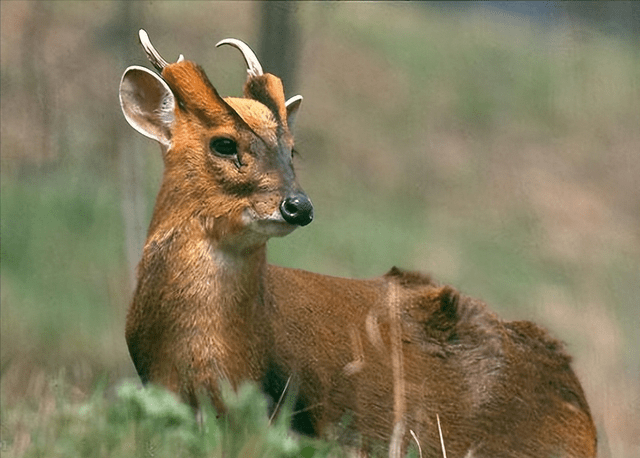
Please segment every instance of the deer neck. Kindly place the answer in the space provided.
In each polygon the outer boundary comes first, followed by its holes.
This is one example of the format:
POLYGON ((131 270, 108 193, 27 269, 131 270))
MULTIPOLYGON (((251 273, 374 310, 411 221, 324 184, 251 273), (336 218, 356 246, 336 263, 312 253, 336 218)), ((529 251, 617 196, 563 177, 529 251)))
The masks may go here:
POLYGON ((137 291, 128 317, 127 340, 136 366, 143 380, 159 380, 176 391, 182 392, 198 386, 216 386, 218 377, 235 383, 245 378, 258 379, 263 371, 264 351, 269 348, 270 333, 265 323, 266 313, 263 298, 264 274, 266 270, 266 248, 264 244, 249 250, 232 250, 207 237, 196 222, 172 227, 159 227, 149 237, 140 269, 152 275, 140 277, 137 291), (156 281, 161 284, 161 292, 151 287, 156 281))
POLYGON ((152 223, 153 231, 149 232, 141 269, 152 272, 153 259, 158 259, 167 269, 167 277, 162 281, 169 282, 168 288, 180 292, 182 312, 187 315, 196 314, 209 314, 217 320, 241 312, 250 312, 261 305, 266 271, 266 243, 244 246, 236 240, 220 240, 213 238, 197 218, 189 218, 185 215, 173 219, 173 223, 183 218, 183 224, 164 224, 166 220, 156 225, 152 223))
POLYGON ((213 294, 218 298, 218 302, 228 310, 250 312, 257 307, 261 307, 264 288, 264 280, 266 272, 266 244, 248 249, 238 250, 219 243, 210 243, 209 248, 209 257, 213 266, 212 277, 213 294))

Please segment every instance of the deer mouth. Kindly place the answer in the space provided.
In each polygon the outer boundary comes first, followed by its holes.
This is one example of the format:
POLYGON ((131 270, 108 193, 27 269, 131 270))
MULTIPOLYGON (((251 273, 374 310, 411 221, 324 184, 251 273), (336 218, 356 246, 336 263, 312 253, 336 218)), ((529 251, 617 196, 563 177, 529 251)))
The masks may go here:
POLYGON ((292 225, 284 221, 267 220, 263 220, 257 223, 257 227, 258 231, 263 234, 272 237, 282 237, 287 235, 294 231, 298 226, 292 225))
POLYGON ((253 232, 268 237, 282 237, 287 235, 294 231, 298 226, 298 225, 287 222, 278 210, 266 216, 259 216, 253 211, 249 210, 243 215, 248 227, 253 232))

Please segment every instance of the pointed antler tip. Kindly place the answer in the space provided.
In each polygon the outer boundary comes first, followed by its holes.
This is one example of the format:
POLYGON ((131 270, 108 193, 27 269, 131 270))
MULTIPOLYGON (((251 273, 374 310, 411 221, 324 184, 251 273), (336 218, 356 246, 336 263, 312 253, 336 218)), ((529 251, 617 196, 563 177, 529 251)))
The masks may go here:
POLYGON ((142 46, 146 53, 149 60, 156 69, 160 72, 167 66, 169 65, 167 61, 163 59, 160 55, 155 49, 151 43, 148 35, 144 29, 139 29, 139 39, 142 46))
POLYGON ((215 47, 219 47, 225 44, 231 44, 228 42, 232 39, 224 39, 220 41, 215 45, 215 47))

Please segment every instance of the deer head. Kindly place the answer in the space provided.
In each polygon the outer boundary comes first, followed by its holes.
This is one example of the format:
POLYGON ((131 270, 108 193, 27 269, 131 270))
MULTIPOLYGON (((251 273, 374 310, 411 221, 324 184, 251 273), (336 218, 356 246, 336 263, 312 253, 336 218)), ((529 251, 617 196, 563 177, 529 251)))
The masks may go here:
POLYGON ((140 29, 139 39, 149 59, 161 75, 139 66, 132 66, 125 71, 120 84, 120 102, 125 117, 131 126, 142 134, 159 142, 162 148, 165 171, 150 230, 168 224, 175 226, 178 219, 197 221, 208 237, 222 244, 245 247, 263 244, 269 237, 286 235, 299 226, 307 225, 313 218, 313 204, 297 184, 292 163, 293 139, 292 128, 303 97, 297 95, 285 102, 282 84, 279 78, 264 72, 256 56, 246 44, 236 39, 226 39, 217 44, 234 46, 242 52, 248 67, 248 77, 244 87, 244 98, 221 97, 209 80, 201 67, 181 57, 174 63, 166 62, 152 45, 145 31, 140 29))

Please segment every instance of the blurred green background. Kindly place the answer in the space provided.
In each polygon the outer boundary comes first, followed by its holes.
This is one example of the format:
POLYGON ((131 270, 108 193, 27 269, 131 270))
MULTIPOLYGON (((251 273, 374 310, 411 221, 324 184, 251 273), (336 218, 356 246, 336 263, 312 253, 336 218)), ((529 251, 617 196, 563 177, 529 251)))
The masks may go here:
POLYGON ((585 7, 545 2, 546 6, 450 3, 271 3, 271 10, 257 2, 11 2, 1 2, 1 355, 2 443, 20 455, 32 438, 11 410, 21 403, 32 403, 42 423, 55 407, 50 381, 62 379, 71 386, 74 399, 85 399, 105 373, 109 384, 136 376, 123 339, 124 319, 162 168, 159 147, 133 131, 122 117, 118 101, 118 82, 127 65, 148 65, 137 41, 137 30, 143 26, 162 55, 171 61, 181 54, 202 64, 221 95, 240 95, 246 73, 238 52, 213 47, 223 37, 241 38, 263 56, 265 69, 284 76, 288 96, 300 93, 305 97, 296 131, 299 181, 315 203, 314 223, 270 244, 270 262, 335 275, 366 278, 384 273, 393 265, 430 272, 434 277, 486 302, 508 319, 535 319, 568 345, 598 425, 601 457, 632 457, 640 452, 640 42, 639 9, 635 4, 613 2, 585 7))

